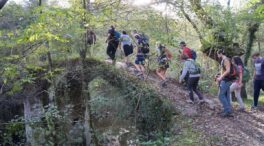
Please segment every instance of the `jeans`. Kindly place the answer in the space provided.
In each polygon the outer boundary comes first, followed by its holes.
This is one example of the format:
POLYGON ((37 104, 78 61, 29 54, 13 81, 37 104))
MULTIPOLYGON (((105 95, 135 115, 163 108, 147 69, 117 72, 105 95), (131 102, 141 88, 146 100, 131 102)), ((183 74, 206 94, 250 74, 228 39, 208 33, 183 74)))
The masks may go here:
POLYGON ((232 110, 230 98, 230 87, 232 83, 231 81, 226 81, 222 80, 221 82, 220 80, 219 92, 219 96, 218 96, 220 101, 222 105, 224 110, 223 111, 224 113, 228 113, 232 112, 232 110))
POLYGON ((199 91, 197 89, 198 84, 199 80, 200 77, 189 77, 187 84, 187 85, 189 92, 190 100, 194 101, 193 92, 194 91, 197 95, 200 100, 204 99, 203 98, 203 97, 199 91))
POLYGON ((264 92, 264 80, 254 80, 254 100, 253 105, 256 106, 258 105, 258 101, 261 88, 264 92))

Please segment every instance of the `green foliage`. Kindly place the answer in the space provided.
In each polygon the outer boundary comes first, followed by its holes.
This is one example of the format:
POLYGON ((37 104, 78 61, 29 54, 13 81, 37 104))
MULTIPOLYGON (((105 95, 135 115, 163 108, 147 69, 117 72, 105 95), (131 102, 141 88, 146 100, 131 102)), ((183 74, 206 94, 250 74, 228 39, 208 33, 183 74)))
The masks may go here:
POLYGON ((169 101, 167 104, 166 100, 147 84, 144 83, 135 78, 131 78, 128 76, 124 76, 125 72, 121 72, 111 67, 101 64, 101 65, 92 60, 88 60, 87 63, 86 74, 90 74, 90 80, 91 80, 98 76, 109 82, 110 84, 119 88, 121 93, 125 95, 124 98, 127 102, 127 104, 133 108, 127 108, 131 110, 125 113, 131 113, 130 115, 125 115, 130 119, 132 114, 136 120, 136 124, 137 128, 140 132, 140 133, 148 135, 152 132, 161 131, 166 131, 169 127, 172 115, 172 109, 170 106, 169 101), (92 73, 96 70, 96 74, 92 73), (91 65, 93 64, 93 66, 88 66, 91 65))
POLYGON ((12 120, 8 123, 4 123, 4 130, 0 130, 0 143, 4 145, 24 145, 25 143, 25 133, 24 129, 25 127, 23 118, 20 117, 12 120))

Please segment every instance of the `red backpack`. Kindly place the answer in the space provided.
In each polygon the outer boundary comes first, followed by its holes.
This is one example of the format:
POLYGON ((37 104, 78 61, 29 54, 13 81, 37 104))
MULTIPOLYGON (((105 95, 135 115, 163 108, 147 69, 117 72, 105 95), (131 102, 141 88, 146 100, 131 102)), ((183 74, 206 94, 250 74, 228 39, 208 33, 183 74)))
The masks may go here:
MULTIPOLYGON (((225 78, 230 81, 235 80, 239 77, 239 70, 238 66, 231 63, 230 59, 227 60, 230 62, 230 72, 225 78)), ((225 61, 222 61, 221 64, 224 69, 225 69, 225 67, 223 63, 225 61)))

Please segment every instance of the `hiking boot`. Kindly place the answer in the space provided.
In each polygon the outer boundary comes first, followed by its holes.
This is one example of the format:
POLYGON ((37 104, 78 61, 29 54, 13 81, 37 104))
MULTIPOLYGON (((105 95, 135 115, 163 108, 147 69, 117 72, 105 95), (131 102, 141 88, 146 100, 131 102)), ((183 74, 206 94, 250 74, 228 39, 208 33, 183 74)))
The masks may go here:
POLYGON ((185 101, 188 103, 193 104, 194 104, 194 101, 193 101, 189 99, 185 101))
POLYGON ((230 112, 222 112, 220 115, 221 117, 226 118, 230 117, 234 117, 234 115, 230 112))

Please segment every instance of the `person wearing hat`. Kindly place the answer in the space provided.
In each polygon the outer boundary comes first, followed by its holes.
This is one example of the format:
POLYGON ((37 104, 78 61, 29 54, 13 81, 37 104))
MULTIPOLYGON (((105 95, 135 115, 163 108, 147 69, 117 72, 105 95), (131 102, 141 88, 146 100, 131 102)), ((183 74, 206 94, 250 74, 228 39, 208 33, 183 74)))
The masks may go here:
POLYGON ((182 50, 182 54, 180 55, 185 55, 189 58, 187 59, 192 58, 192 54, 191 49, 187 47, 185 42, 183 41, 181 42, 180 43, 180 47, 182 50))

